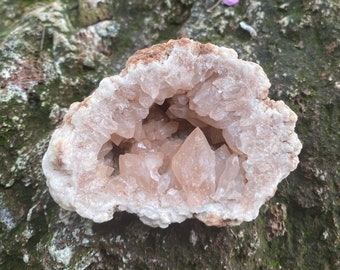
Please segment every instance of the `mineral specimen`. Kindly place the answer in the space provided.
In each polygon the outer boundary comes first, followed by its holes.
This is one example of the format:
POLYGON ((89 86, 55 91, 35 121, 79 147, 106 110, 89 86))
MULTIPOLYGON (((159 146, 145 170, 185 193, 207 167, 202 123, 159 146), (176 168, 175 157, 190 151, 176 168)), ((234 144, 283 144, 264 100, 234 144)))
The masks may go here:
POLYGON ((62 123, 54 132, 42 163, 51 195, 60 206, 97 222, 111 220, 115 211, 125 211, 137 214, 144 223, 151 226, 167 227, 171 223, 194 217, 209 225, 221 226, 238 224, 255 219, 262 204, 274 195, 279 182, 297 167, 301 144, 294 130, 297 117, 282 101, 273 101, 268 98, 269 80, 260 65, 238 59, 234 50, 209 44, 203 44, 187 39, 180 39, 161 44, 136 52, 128 61, 125 69, 118 75, 103 79, 96 90, 83 101, 72 104, 62 123))

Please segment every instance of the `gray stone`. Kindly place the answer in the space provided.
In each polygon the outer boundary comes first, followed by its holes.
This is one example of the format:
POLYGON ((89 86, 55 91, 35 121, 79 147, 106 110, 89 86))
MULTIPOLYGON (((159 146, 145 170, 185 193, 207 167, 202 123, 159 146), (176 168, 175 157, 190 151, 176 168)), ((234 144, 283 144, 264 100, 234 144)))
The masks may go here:
POLYGON ((339 269, 340 189, 339 75, 340 43, 340 5, 338 1, 325 0, 287 1, 242 1, 234 8, 221 4, 210 13, 206 11, 215 1, 192 1, 104 1, 112 7, 108 16, 90 21, 80 20, 80 6, 71 1, 4 1, 0 6, 1 19, 0 40, 0 235, 0 269, 7 269, 164 269, 279 269, 339 269), (232 48, 238 52, 241 59, 255 61, 263 66, 271 81, 271 98, 284 100, 298 115, 297 132, 304 145, 298 169, 279 185, 275 197, 263 206, 257 220, 231 228, 208 227, 197 221, 189 220, 180 224, 173 224, 164 230, 146 227, 135 216, 125 213, 117 213, 111 222, 96 224, 58 207, 49 196, 40 164, 42 156, 46 149, 50 133, 55 128, 63 112, 72 102, 81 100, 95 89, 102 78, 117 73, 122 69, 127 58, 136 50, 181 36, 232 48), (107 34, 90 30, 105 19, 117 28, 107 30, 107 34), (256 31, 257 36, 252 36, 238 25, 244 21, 256 31), (91 65, 86 60, 87 56, 91 61, 91 65))

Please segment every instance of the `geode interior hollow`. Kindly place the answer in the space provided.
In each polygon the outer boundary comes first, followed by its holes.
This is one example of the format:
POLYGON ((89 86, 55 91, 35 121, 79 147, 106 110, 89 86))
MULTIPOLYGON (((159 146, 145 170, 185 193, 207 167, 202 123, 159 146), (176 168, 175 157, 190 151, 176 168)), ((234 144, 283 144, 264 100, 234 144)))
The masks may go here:
POLYGON ((103 79, 96 90, 82 102, 73 103, 61 124, 54 132, 42 163, 43 169, 51 195, 61 207, 73 211, 96 222, 103 222, 112 219, 115 211, 125 211, 137 214, 143 223, 155 227, 166 227, 171 223, 194 217, 209 225, 219 226, 234 225, 255 219, 263 203, 273 196, 279 182, 297 167, 301 144, 294 130, 297 119, 296 114, 281 101, 273 101, 268 98, 269 80, 260 65, 238 59, 237 54, 234 50, 209 44, 203 44, 187 39, 179 39, 138 51, 130 58, 121 74, 103 79))

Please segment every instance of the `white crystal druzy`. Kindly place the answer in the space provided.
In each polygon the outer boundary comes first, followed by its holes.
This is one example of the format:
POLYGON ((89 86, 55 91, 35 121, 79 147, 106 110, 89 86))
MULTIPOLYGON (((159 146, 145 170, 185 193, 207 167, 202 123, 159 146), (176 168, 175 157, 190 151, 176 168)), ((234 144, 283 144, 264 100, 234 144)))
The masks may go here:
POLYGON ((144 223, 153 226, 167 227, 171 223, 194 217, 209 225, 234 225, 256 218, 262 204, 275 193, 278 183, 297 167, 301 144, 294 130, 297 117, 282 101, 273 101, 268 98, 269 80, 259 65, 238 59, 234 50, 180 38, 136 52, 128 61, 126 69, 119 75, 103 79, 98 88, 82 102, 72 104, 62 123, 54 132, 42 163, 51 195, 60 206, 97 222, 111 220, 115 211, 126 211, 137 214, 144 223))

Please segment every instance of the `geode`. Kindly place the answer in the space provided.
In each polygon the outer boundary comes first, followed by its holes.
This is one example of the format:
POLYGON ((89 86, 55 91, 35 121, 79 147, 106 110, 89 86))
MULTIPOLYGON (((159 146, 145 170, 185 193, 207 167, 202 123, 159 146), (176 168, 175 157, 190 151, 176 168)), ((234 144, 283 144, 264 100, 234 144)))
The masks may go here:
POLYGON ((112 219, 115 211, 125 211, 137 214, 143 223, 155 227, 166 227, 171 223, 194 217, 209 225, 219 226, 234 225, 255 219, 261 206, 275 194, 278 183, 297 167, 301 144, 294 130, 297 119, 296 114, 281 101, 273 101, 268 98, 269 80, 261 67, 254 63, 240 60, 234 50, 209 44, 203 44, 187 39, 180 39, 161 44, 136 52, 127 62, 126 67, 120 74, 103 79, 96 90, 82 102, 73 103, 61 124, 54 132, 42 163, 51 195, 61 207, 73 211, 96 222, 103 222, 112 219))

